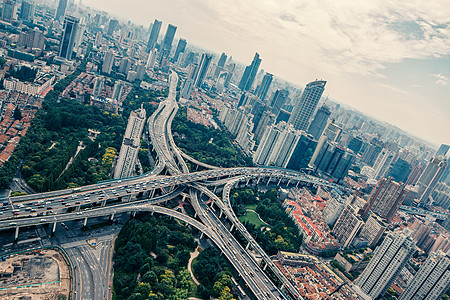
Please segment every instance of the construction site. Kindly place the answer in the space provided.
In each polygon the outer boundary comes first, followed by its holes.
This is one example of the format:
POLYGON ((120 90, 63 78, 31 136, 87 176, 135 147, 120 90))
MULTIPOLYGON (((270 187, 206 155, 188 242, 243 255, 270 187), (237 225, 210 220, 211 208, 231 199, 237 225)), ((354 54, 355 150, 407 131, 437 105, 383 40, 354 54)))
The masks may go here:
POLYGON ((60 300, 69 298, 70 288, 70 272, 68 264, 59 250, 50 249, 44 250, 40 249, 4 257, 0 263, 0 298, 7 300, 13 299, 34 300, 60 300))

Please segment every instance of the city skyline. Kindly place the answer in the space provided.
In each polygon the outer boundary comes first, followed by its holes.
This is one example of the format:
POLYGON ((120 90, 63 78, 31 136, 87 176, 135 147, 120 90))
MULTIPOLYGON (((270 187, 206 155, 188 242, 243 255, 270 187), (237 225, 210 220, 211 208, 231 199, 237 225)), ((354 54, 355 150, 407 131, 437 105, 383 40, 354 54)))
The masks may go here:
POLYGON ((87 0, 83 4, 100 9, 107 8, 108 12, 147 26, 157 17, 166 24, 175 24, 179 29, 175 38, 185 38, 190 43, 213 50, 218 53, 225 52, 241 63, 248 64, 255 51, 263 57, 262 69, 288 81, 301 86, 315 79, 323 79, 329 82, 325 94, 335 101, 348 105, 372 117, 391 123, 408 132, 436 145, 449 142, 450 138, 444 129, 450 127, 450 106, 446 101, 446 96, 450 90, 448 83, 450 61, 449 36, 445 17, 448 13, 443 1, 435 1, 420 6, 412 4, 389 3, 382 7, 378 2, 356 7, 351 3, 329 4, 318 7, 310 3, 301 7, 293 2, 284 3, 282 8, 275 2, 265 1, 256 7, 246 3, 205 3, 201 1, 186 3, 175 1, 169 8, 158 0, 151 3, 135 0, 124 4, 87 0), (136 6, 150 8, 135 11, 136 6), (205 22, 209 25, 206 29, 205 22))

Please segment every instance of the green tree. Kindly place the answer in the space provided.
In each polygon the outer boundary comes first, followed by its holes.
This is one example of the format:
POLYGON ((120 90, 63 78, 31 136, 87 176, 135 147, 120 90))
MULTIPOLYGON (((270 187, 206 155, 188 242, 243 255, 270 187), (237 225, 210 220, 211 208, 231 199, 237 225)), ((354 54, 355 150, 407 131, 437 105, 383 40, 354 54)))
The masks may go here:
POLYGON ((15 110, 14 111, 13 116, 15 120, 21 120, 22 118, 22 114, 19 108, 19 107, 16 106, 15 110))

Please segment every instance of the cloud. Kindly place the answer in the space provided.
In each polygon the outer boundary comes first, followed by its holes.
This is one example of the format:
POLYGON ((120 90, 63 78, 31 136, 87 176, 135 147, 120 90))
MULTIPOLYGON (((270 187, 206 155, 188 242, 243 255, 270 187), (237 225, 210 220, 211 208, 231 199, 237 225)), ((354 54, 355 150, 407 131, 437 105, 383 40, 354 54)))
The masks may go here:
POLYGON ((447 86, 448 84, 449 78, 448 78, 440 73, 438 74, 432 74, 432 76, 436 79, 435 83, 442 86, 447 86))
POLYGON ((388 84, 382 83, 376 85, 380 86, 379 87, 391 90, 392 91, 402 94, 409 94, 408 92, 402 89, 392 86, 388 84))

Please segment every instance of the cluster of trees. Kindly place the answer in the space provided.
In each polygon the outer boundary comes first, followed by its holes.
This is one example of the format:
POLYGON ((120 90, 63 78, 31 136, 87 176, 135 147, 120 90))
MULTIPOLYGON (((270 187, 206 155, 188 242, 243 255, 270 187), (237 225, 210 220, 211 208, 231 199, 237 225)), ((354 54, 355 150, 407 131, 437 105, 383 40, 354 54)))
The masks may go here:
POLYGON ((111 166, 111 159, 103 159, 108 153, 115 152, 121 147, 122 135, 125 129, 125 121, 117 115, 112 115, 96 107, 84 105, 72 100, 63 99, 55 102, 44 111, 39 111, 33 121, 33 125, 27 133, 24 143, 28 143, 27 152, 23 158, 22 174, 30 186, 38 191, 45 191, 85 185, 108 179, 111 166), (86 146, 72 162, 68 169, 63 172, 70 160, 75 154, 80 142, 86 146), (88 129, 94 129, 101 132, 95 141, 91 141, 88 137, 88 129))
MULTIPOLYGON (((83 61, 73 73, 56 83, 53 90, 48 92, 43 102, 43 109, 38 112, 35 118, 31 123, 31 125, 27 133, 20 141, 14 152, 0 170, 0 188, 8 188, 14 176, 21 161, 34 152, 38 145, 36 145, 34 140, 38 135, 39 137, 43 134, 41 131, 42 123, 38 118, 46 115, 49 108, 50 108, 58 102, 58 96, 73 80, 85 70, 87 61, 83 61)), ((75 114, 76 110, 71 113, 75 114)))
POLYGON ((149 299, 153 300, 166 299, 176 300, 187 299, 191 287, 190 274, 187 268, 190 254, 197 246, 190 229, 182 225, 177 221, 165 216, 157 216, 153 217, 149 214, 145 213, 137 215, 135 219, 130 219, 121 230, 115 243, 114 268, 114 286, 115 300, 126 299, 140 300, 149 299), (153 259, 152 254, 156 254, 156 259, 153 259))
POLYGON ((220 251, 216 248, 210 247, 200 252, 198 259, 193 268, 195 277, 197 278, 202 285, 198 287, 198 294, 204 299, 210 299, 210 297, 218 298, 220 300, 229 300, 233 299, 233 295, 231 293, 232 284, 231 277, 231 272, 225 259, 221 255, 220 251))
POLYGON ((257 204, 255 211, 257 212, 264 221, 272 225, 270 229, 266 228, 261 229, 247 222, 244 223, 247 229, 269 255, 273 255, 280 251, 298 252, 302 242, 302 235, 300 235, 294 221, 288 216, 277 198, 277 190, 273 188, 265 192, 260 192, 250 189, 239 189, 234 192, 230 200, 239 204, 257 204))
POLYGON ((188 120, 185 108, 180 108, 175 118, 174 119, 172 128, 174 133, 174 138, 175 142, 185 153, 202 162, 216 166, 227 167, 231 167, 252 166, 252 159, 244 156, 237 151, 231 143, 229 138, 225 132, 214 128, 209 128, 203 125, 194 123, 188 120))
POLYGON ((22 66, 22 67, 16 70, 12 69, 9 72, 9 76, 7 77, 13 77, 19 79, 20 81, 24 81, 33 82, 36 77, 38 70, 35 68, 31 68, 26 66, 22 66))

